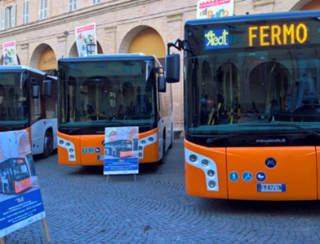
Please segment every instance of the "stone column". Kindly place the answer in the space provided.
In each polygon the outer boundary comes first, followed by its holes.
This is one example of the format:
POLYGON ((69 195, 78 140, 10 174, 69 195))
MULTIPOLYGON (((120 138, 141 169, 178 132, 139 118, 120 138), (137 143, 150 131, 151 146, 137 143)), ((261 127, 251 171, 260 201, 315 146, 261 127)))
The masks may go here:
POLYGON ((111 53, 117 53, 116 46, 116 35, 117 27, 115 26, 104 27, 105 33, 105 38, 103 41, 104 48, 104 52, 108 54, 111 53))
POLYGON ((57 60, 63 57, 65 58, 68 57, 67 42, 67 36, 65 35, 59 35, 61 36, 57 36, 58 41, 57 50, 56 56, 57 60))
POLYGON ((21 66, 22 65, 28 65, 29 67, 29 45, 28 43, 24 43, 20 45, 18 45, 19 48, 19 46, 21 47, 17 50, 17 54, 19 57, 21 66))
MULTIPOLYGON (((184 105, 183 107, 184 102, 183 81, 183 52, 179 52, 177 49, 171 48, 171 53, 179 53, 181 58, 181 62, 180 81, 179 83, 172 84, 173 101, 174 117, 174 130, 176 137, 180 134, 180 136, 182 135, 184 126, 184 105)), ((177 38, 184 39, 183 30, 183 13, 176 13, 167 16, 167 43, 171 42, 175 42, 177 38)))
POLYGON ((275 0, 253 0, 253 5, 255 14, 256 13, 270 13, 274 12, 274 8, 275 0))

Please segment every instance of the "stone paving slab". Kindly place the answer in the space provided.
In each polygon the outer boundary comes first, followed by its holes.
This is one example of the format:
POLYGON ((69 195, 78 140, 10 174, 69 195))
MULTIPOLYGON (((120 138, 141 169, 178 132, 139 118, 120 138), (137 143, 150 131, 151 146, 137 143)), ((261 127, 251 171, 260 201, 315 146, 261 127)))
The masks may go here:
MULTIPOLYGON (((220 243, 262 243, 320 243, 320 202, 266 202, 232 201, 199 198, 188 196, 185 191, 183 149, 183 140, 177 140, 169 151, 162 165, 143 165, 135 183, 132 176, 111 176, 107 184, 102 167, 80 167, 58 166, 56 154, 45 160, 36 159, 36 169, 38 174, 51 237, 53 244, 124 243, 220 243)), ((8 237, 7 244, 36 244, 45 243, 45 238, 41 222, 38 222, 12 234, 8 237)))

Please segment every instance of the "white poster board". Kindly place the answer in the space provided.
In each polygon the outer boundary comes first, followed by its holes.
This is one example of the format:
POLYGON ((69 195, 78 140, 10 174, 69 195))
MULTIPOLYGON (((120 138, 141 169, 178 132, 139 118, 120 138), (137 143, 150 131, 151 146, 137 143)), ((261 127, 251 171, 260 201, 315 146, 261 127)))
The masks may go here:
POLYGON ((105 152, 104 163, 104 175, 132 174, 139 174, 138 144, 139 134, 139 127, 115 127, 111 128, 105 128, 105 137, 104 148, 105 152))
POLYGON ((36 176, 31 148, 29 141, 29 136, 28 131, 22 131, 6 132, 0 133, 0 238, 3 238, 11 233, 27 226, 37 221, 45 218, 45 213, 43 205, 37 176, 36 176))
POLYGON ((4 43, 3 44, 3 65, 18 65, 16 50, 16 41, 12 41, 4 43), (7 56, 10 59, 6 59, 7 56), (5 61, 8 60, 8 63, 5 61))
POLYGON ((97 48, 96 28, 96 23, 92 23, 87 25, 78 27, 75 28, 75 32, 76 44, 79 57, 85 57, 89 55, 94 55, 98 53, 97 48), (88 43, 93 43, 95 44, 95 48, 93 52, 91 53, 89 52, 88 43))
POLYGON ((234 14, 234 0, 200 0, 199 2, 198 0, 197 13, 197 19, 204 19, 211 18, 224 17, 233 16, 234 14))

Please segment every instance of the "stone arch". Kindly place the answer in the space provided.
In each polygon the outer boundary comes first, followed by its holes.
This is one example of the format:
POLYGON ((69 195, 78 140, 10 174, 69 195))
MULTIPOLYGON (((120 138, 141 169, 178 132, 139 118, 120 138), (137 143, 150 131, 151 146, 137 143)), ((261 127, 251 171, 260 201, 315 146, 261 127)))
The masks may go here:
POLYGON ((151 26, 146 25, 143 25, 135 27, 128 32, 124 37, 121 42, 119 49, 119 53, 126 53, 128 50, 130 46, 130 45, 137 35, 143 31, 149 29, 153 30, 158 33, 164 43, 164 39, 161 34, 158 30, 151 26))
POLYGON ((164 40, 160 33, 156 29, 152 27, 147 25, 138 26, 130 30, 123 38, 119 48, 119 53, 136 52, 134 53, 141 52, 147 55, 155 55, 160 61, 160 62, 164 61, 166 53, 166 48, 164 40), (153 40, 149 42, 152 45, 144 45, 140 43, 146 43, 147 39, 153 40))
POLYGON ((313 0, 292 0, 289 2, 291 2, 290 6, 292 6, 291 9, 288 10, 292 11, 298 11, 300 10, 305 6, 313 0))
POLYGON ((68 57, 70 58, 74 57, 78 57, 78 53, 76 45, 76 42, 74 42, 69 52, 68 57))
POLYGON ((30 67, 36 68, 37 69, 39 68, 40 60, 41 57, 43 53, 47 50, 52 50, 56 59, 56 53, 52 47, 49 44, 43 43, 36 47, 32 53, 30 61, 30 67))
MULTIPOLYGON (((70 49, 68 50, 70 50, 68 56, 70 58, 74 57, 78 57, 78 53, 77 49, 76 42, 74 42, 70 49)), ((101 45, 99 41, 97 41, 98 53, 98 54, 102 54, 104 53, 101 45)))

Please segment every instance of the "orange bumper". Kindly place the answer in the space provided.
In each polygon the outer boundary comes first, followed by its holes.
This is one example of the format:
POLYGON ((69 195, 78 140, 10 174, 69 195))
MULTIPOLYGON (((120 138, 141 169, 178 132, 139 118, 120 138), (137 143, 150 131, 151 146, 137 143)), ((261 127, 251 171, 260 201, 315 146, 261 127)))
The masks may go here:
POLYGON ((185 141, 185 158, 186 180, 186 188, 189 195, 212 198, 234 199, 245 200, 315 200, 319 199, 319 192, 320 186, 317 180, 319 173, 318 168, 317 156, 320 152, 320 148, 316 148, 312 146, 304 147, 274 147, 252 148, 209 148, 201 146, 185 141), (190 162, 190 154, 197 156, 196 162, 190 162), (215 171, 213 177, 211 170, 215 171))

